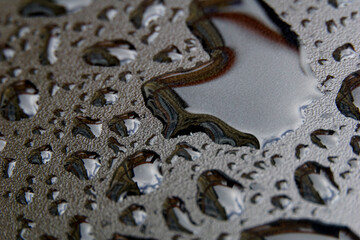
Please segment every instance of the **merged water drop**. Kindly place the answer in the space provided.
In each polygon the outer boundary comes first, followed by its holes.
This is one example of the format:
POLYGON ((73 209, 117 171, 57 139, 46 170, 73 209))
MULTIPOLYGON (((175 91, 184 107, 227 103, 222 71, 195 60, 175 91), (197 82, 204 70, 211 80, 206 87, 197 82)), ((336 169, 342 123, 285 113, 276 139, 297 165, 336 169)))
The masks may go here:
POLYGON ((119 220, 126 225, 131 226, 136 226, 143 225, 147 217, 147 215, 144 207, 140 205, 136 204, 133 204, 121 212, 119 220))
POLYGON ((134 46, 130 42, 120 39, 115 40, 110 40, 96 43, 95 45, 84 50, 83 58, 86 63, 91 65, 107 67, 120 66, 131 62, 135 60, 137 56, 137 52, 134 46))
POLYGON ((110 120, 109 125, 110 130, 122 137, 127 137, 132 135, 136 133, 138 130, 140 126, 140 118, 138 114, 134 112, 131 112, 116 116, 115 116, 110 120))
POLYGON ((111 182, 110 187, 107 193, 108 198, 114 201, 121 201, 128 196, 135 195, 139 195, 148 194, 156 190, 160 185, 162 181, 162 175, 160 165, 160 158, 158 154, 152 151, 146 150, 142 150, 144 151, 139 151, 125 159, 120 166, 116 171, 111 182))
POLYGON ((244 202, 243 186, 235 181, 230 179, 229 177, 217 170, 210 170, 201 174, 197 181, 197 186, 198 190, 197 195, 197 203, 203 213, 207 215, 221 220, 225 220, 232 219, 236 217, 241 215, 245 209, 244 202))
POLYGON ((163 205, 163 215, 165 219, 166 223, 170 230, 183 232, 193 234, 199 231, 199 227, 194 223, 190 216, 190 214, 185 207, 185 204, 180 198, 176 197, 172 197, 166 199, 163 205))
POLYGON ((277 139, 283 134, 300 126, 303 122, 302 109, 314 99, 320 95, 316 88, 317 81, 313 77, 302 48, 300 49, 296 34, 291 31, 289 26, 280 19, 273 10, 262 1, 259 5, 257 1, 246 0, 230 5, 228 1, 220 3, 209 1, 193 1, 190 5, 187 21, 188 28, 199 40, 210 57, 210 61, 203 63, 199 63, 193 68, 166 73, 151 79, 143 85, 142 91, 146 105, 152 112, 164 124, 163 135, 167 138, 198 132, 204 132, 217 143, 238 146, 249 146, 257 148, 261 145, 256 137, 264 144, 277 139), (255 136, 240 131, 255 133, 255 136), (237 58, 237 51, 241 57, 237 58), (211 10, 211 14, 206 13, 211 10))
POLYGON ((321 165, 316 162, 306 162, 306 163, 298 167, 295 172, 295 179, 296 185, 301 196, 306 200, 315 203, 323 205, 328 204, 336 200, 339 196, 339 188, 335 181, 334 182, 334 177, 330 168, 321 165))
POLYGON ((31 81, 27 80, 18 81, 6 87, 3 91, 1 97, 1 102, 0 107, 2 116, 6 119, 12 121, 17 121, 33 117, 37 112, 39 107, 38 104, 39 98, 40 98, 38 89, 36 87, 31 81))
POLYGON ((45 145, 31 151, 29 156, 28 159, 29 163, 34 164, 39 164, 37 165, 45 164, 51 160, 53 153, 53 151, 50 145, 45 145))
POLYGON ((89 180, 93 179, 99 170, 101 166, 100 157, 96 152, 83 151, 79 151, 66 158, 64 167, 67 171, 72 173, 81 180, 89 180))
POLYGON ((102 131, 102 124, 100 120, 98 119, 93 119, 89 117, 85 117, 79 116, 74 119, 74 126, 72 132, 74 136, 75 136, 79 134, 87 138, 91 139, 99 137, 102 131))
POLYGON ((245 230, 241 234, 241 240, 253 240, 257 239, 276 240, 306 240, 310 239, 317 240, 355 240, 360 239, 352 231, 345 227, 327 224, 316 221, 299 219, 301 220, 280 220, 245 230))
POLYGON ((91 4, 94 0, 25 0, 23 4, 20 8, 19 11, 22 16, 29 17, 52 17, 59 16, 78 11, 91 4))

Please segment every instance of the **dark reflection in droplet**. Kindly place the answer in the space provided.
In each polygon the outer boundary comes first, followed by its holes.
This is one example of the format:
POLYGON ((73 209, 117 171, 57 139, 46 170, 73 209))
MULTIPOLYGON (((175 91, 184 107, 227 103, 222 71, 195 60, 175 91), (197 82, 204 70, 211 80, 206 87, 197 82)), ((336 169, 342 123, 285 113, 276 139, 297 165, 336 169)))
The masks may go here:
POLYGON ((171 46, 161 51, 154 56, 153 61, 159 62, 162 63, 169 63, 177 61, 180 61, 182 58, 183 57, 178 48, 174 46, 171 46))
POLYGON ((29 156, 28 159, 29 163, 34 164, 45 164, 51 160, 53 153, 53 151, 50 145, 45 145, 31 151, 29 156))
POLYGON ((70 225, 72 227, 72 231, 68 234, 68 239, 71 240, 96 240, 95 235, 93 231, 93 227, 88 223, 87 218, 88 217, 82 216, 78 216, 78 215, 74 217, 71 222, 70 225))
POLYGON ((324 240, 336 240, 334 239, 343 240, 359 240, 360 238, 353 233, 350 229, 346 227, 327 224, 316 221, 300 219, 301 220, 280 220, 245 230, 241 234, 241 240, 261 240, 265 239, 272 240, 288 240, 292 239, 301 240, 308 240, 310 239, 315 240, 319 239, 324 240))
POLYGON ((120 136, 125 137, 130 136, 136 133, 138 130, 140 126, 140 118, 138 114, 134 112, 130 112, 121 115, 115 116, 110 120, 109 125, 110 130, 116 133, 120 136))
POLYGON ((359 109, 360 103, 360 71, 356 71, 345 78, 342 83, 341 87, 337 95, 336 100, 336 105, 338 109, 344 116, 352 118, 356 120, 360 121, 360 113, 359 109))
POLYGON ((12 84, 5 88, 2 93, 1 98, 1 113, 4 118, 11 121, 18 121, 24 119, 33 117, 37 113, 38 109, 39 91, 33 83, 28 80, 22 80, 24 81, 19 81, 12 84))
POLYGON ((100 156, 96 153, 95 152, 83 151, 79 151, 66 158, 65 164, 64 166, 67 171, 72 173, 76 176, 81 180, 90 180, 94 178, 101 166, 100 159, 99 161, 100 156))
POLYGON ((163 215, 165 219, 166 223, 170 230, 183 232, 193 234, 199 231, 199 227, 194 223, 190 216, 190 214, 186 208, 185 209, 185 204, 180 198, 176 197, 172 197, 166 199, 163 205, 163 215))
POLYGON ((95 93, 92 99, 91 104, 98 107, 102 107, 108 105, 113 105, 117 100, 119 96, 118 95, 118 91, 114 90, 110 88, 103 88, 105 89, 101 89, 96 92, 95 93))
POLYGON ((298 167, 295 172, 295 181, 299 192, 302 197, 306 200, 314 203, 321 204, 325 205, 330 203, 337 199, 339 194, 339 188, 335 181, 334 182, 334 177, 330 168, 322 166, 316 162, 306 162, 306 163, 298 167))
POLYGON ((19 11, 22 16, 29 17, 54 17, 59 16, 78 11, 87 6, 91 4, 93 0, 25 0, 21 7, 20 7, 19 11))
POLYGON ((137 204, 133 204, 131 205, 121 212, 119 220, 126 225, 133 226, 138 226, 144 224, 145 221, 147 216, 145 209, 143 206, 137 204))
POLYGON ((74 126, 72 132, 74 136, 78 135, 78 134, 82 135, 87 138, 92 139, 100 136, 100 135, 102 131, 102 124, 100 120, 98 119, 93 119, 89 117, 85 117, 79 116, 74 119, 74 126))
POLYGON ((231 219, 242 214, 245 209, 244 202, 243 186, 228 177, 224 174, 219 171, 215 170, 209 170, 201 174, 197 181, 197 186, 198 190, 197 195, 197 203, 203 213, 212 217, 222 220, 226 220, 231 219))
POLYGON ((143 0, 130 14, 130 20, 134 25, 134 26, 138 29, 142 27, 147 27, 154 21, 165 15, 166 8, 164 5, 163 0, 143 0))
POLYGON ((146 150, 142 150, 144 151, 139 151, 125 159, 120 166, 116 171, 111 182, 110 187, 107 193, 107 197, 114 201, 121 201, 128 196, 135 195, 139 195, 148 194, 156 190, 160 185, 162 181, 162 175, 160 165, 160 158, 158 154, 152 151, 146 150))
POLYGON ((20 190, 16 197, 16 200, 20 203, 24 205, 27 205, 31 203, 33 199, 34 195, 34 192, 32 188, 28 187, 27 187, 20 190))
POLYGON ((86 63, 91 65, 108 67, 119 66, 129 63, 135 60, 137 56, 137 52, 135 48, 132 44, 125 40, 117 39, 119 40, 110 40, 96 43, 96 44, 84 50, 83 58, 86 63))
POLYGON ((354 136, 351 139, 350 144, 354 153, 358 155, 360 155, 360 136, 356 136, 358 135, 354 136))
POLYGON ((166 163, 171 163, 175 162, 179 157, 185 158, 183 159, 190 161, 195 161, 199 159, 201 155, 201 152, 196 148, 185 142, 182 142, 177 144, 175 149, 169 157, 167 158, 166 163))

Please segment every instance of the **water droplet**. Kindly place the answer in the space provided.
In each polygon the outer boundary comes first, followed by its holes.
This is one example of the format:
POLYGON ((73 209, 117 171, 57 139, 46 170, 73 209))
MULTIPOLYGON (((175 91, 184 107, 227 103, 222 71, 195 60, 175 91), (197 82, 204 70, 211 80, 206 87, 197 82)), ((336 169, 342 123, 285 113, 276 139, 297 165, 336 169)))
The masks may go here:
POLYGON ((20 203, 24 205, 27 205, 31 203, 34 196, 34 192, 32 188, 28 187, 24 187, 26 188, 21 189, 17 195, 16 198, 16 200, 20 203))
POLYGON ((320 221, 305 220, 301 220, 280 220, 263 225, 255 227, 245 230, 241 233, 241 240, 267 239, 268 240, 287 240, 291 239, 295 240, 306 240, 310 239, 317 240, 355 240, 359 238, 346 227, 331 225, 319 222, 320 221))
POLYGON ((351 139, 350 144, 354 153, 358 155, 360 155, 360 136, 353 136, 351 139))
POLYGON ((115 17, 117 15, 118 11, 116 8, 112 7, 107 7, 103 9, 98 15, 98 19, 108 21, 112 21, 115 17))
POLYGON ((28 80, 22 80, 24 81, 19 81, 12 84, 5 88, 2 93, 1 100, 1 112, 3 117, 8 120, 13 121, 18 121, 24 119, 33 117, 37 113, 38 109, 39 91, 33 83, 28 80))
POLYGON ((162 181, 162 175, 160 165, 160 158, 158 154, 152 151, 146 150, 142 150, 144 151, 139 151, 125 159, 120 166, 116 171, 111 182, 109 191, 107 193, 108 198, 114 201, 121 201, 128 196, 135 195, 139 195, 148 194, 156 190, 160 185, 162 181))
POLYGON ((150 44, 155 41, 155 39, 159 36, 160 28, 161 30, 160 26, 154 25, 153 24, 150 28, 150 32, 142 37, 141 39, 142 43, 146 44, 150 44))
POLYGON ((109 67, 116 66, 120 66, 131 62, 135 60, 137 56, 137 52, 135 48, 132 44, 125 40, 118 39, 118 40, 107 41, 99 42, 89 48, 85 49, 84 53, 83 58, 86 63, 91 65, 109 67))
POLYGON ((173 163, 178 160, 178 157, 181 157, 189 161, 195 161, 199 159, 201 155, 201 152, 197 149, 189 144, 185 142, 182 142, 177 144, 175 149, 165 162, 168 163, 173 163))
POLYGON ((169 63, 179 61, 184 57, 182 55, 176 46, 171 46, 161 51, 154 56, 153 61, 159 62, 162 63, 169 63))
POLYGON ((56 55, 56 53, 60 45, 60 28, 56 25, 47 25, 43 30, 42 36, 44 43, 43 49, 42 50, 40 54, 40 63, 43 65, 47 65, 54 64, 58 59, 56 55))
POLYGON ((182 17, 185 16, 185 11, 183 9, 179 8, 172 8, 173 13, 171 17, 170 16, 170 21, 173 23, 177 21, 182 17))
POLYGON ((93 231, 93 227, 88 223, 87 218, 88 217, 76 215, 73 220, 70 224, 73 230, 72 230, 71 234, 68 235, 69 240, 96 240, 95 235, 93 231))
POLYGON ((111 105, 115 103, 117 100, 119 96, 118 95, 118 91, 114 90, 110 88, 103 88, 105 89, 101 89, 96 92, 95 93, 93 98, 91 102, 91 104, 98 107, 102 107, 107 105, 111 105))
POLYGON ((3 160, 4 166, 5 164, 4 171, 4 175, 6 178, 10 178, 13 174, 16 164, 16 163, 15 159, 8 158, 4 158, 3 160))
POLYGON ((60 193, 58 190, 54 189, 50 189, 48 192, 47 197, 49 200, 56 200, 60 193))
POLYGON ((120 136, 125 137, 130 136, 136 133, 138 130, 140 126, 140 118, 138 114, 134 112, 130 112, 121 115, 115 116, 110 120, 109 125, 110 130, 114 132, 120 136))
POLYGON ((74 119, 74 126, 72 130, 73 135, 75 136, 79 134, 84 136, 85 137, 91 139, 98 137, 99 137, 102 131, 102 124, 100 120, 98 119, 93 119, 89 117, 85 117, 79 116, 74 119))
POLYGON ((277 189, 277 190, 281 191, 282 190, 287 190, 288 188, 288 182, 285 180, 280 180, 276 182, 275 185, 277 189))
POLYGON ((29 163, 34 164, 39 164, 39 165, 48 163, 51 159, 53 154, 53 151, 50 145, 45 145, 31 151, 29 156, 28 159, 29 163))
POLYGON ((0 45, 0 61, 5 61, 9 60, 15 56, 16 51, 11 47, 7 44, 3 44, 5 45, 0 45))
POLYGON ((295 151, 295 155, 297 159, 301 159, 307 156, 310 150, 309 151, 308 145, 300 144, 296 146, 295 151))
POLYGON ((66 200, 59 200, 54 202, 50 205, 50 206, 49 210, 51 215, 58 216, 60 216, 64 214, 67 208, 68 204, 66 200))
POLYGON ((94 0, 74 0, 70 1, 66 0, 32 0, 28 1, 24 1, 24 3, 19 10, 21 15, 27 17, 52 17, 64 15, 68 13, 72 13, 78 11, 91 4, 94 0))
POLYGON ((314 203, 326 205, 334 201, 338 198, 339 194, 339 188, 334 179, 331 169, 323 166, 315 162, 308 162, 296 168, 295 175, 295 181, 299 192, 302 197, 306 200, 314 203))
POLYGON ((97 201, 91 200, 87 200, 85 204, 85 208, 89 209, 90 210, 96 210, 98 206, 96 202, 97 201))
POLYGON ((4 134, 3 136, 0 132, 0 152, 3 151, 3 150, 7 144, 7 142, 4 136, 4 134))
POLYGON ((108 141, 108 146, 113 150, 115 154, 118 154, 120 152, 124 153, 127 152, 126 146, 123 145, 118 142, 114 137, 110 137, 108 141))
POLYGON ((162 0, 144 0, 138 5, 136 9, 133 10, 130 14, 130 20, 138 30, 140 28, 143 27, 147 27, 153 22, 164 16, 166 11, 166 7, 164 5, 162 0))
POLYGON ((72 173, 76 176, 81 180, 89 180, 93 179, 99 170, 101 166, 100 159, 99 161, 100 156, 96 153, 95 152, 83 151, 79 151, 66 158, 65 164, 64 166, 67 171, 72 173))
POLYGON ((147 217, 147 215, 144 207, 140 205, 136 204, 132 204, 121 212, 120 215, 120 221, 126 225, 131 226, 136 226, 143 225, 147 217))
POLYGON ((284 195, 279 195, 271 198, 271 202, 275 207, 279 209, 284 210, 290 206, 292 201, 288 196, 284 195))
POLYGON ((356 56, 356 52, 354 49, 353 45, 349 43, 347 43, 337 48, 332 54, 334 59, 339 62, 344 60, 346 59, 355 58, 356 56))
POLYGON ((166 199, 163 205, 163 215, 165 219, 166 223, 170 230, 183 232, 193 234, 199 231, 199 227, 194 223, 190 216, 190 215, 185 206, 185 204, 180 198, 176 197, 172 197, 166 199))
POLYGON ((338 137, 337 133, 333 130, 318 129, 318 130, 313 131, 310 135, 311 141, 317 146, 321 148, 328 149, 330 149, 336 146, 337 145, 339 140, 338 137))
POLYGON ((215 170, 209 170, 202 173, 197 182, 198 193, 197 194, 197 203, 203 213, 209 216, 222 220, 226 220, 231 219, 242 214, 245 208, 244 203, 243 186, 228 177, 224 174, 219 171, 215 170))
POLYGON ((353 2, 353 0, 328 0, 328 3, 332 6, 336 8, 339 8, 347 6, 353 2))

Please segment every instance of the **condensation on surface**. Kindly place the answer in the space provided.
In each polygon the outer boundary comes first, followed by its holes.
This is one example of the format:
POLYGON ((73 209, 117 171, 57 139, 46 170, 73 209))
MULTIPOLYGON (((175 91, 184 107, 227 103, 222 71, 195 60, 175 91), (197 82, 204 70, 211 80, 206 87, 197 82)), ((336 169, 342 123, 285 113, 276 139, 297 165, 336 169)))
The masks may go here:
POLYGON ((359 87, 359 1, 329 0, 300 1, 274 0, 249 1, 167 0, 92 0, 67 1, 63 0, 15 0, 11 2, 0 0, 0 213, 0 239, 256 239, 335 239, 355 240, 360 238, 358 209, 360 136, 359 87), (264 26, 284 35, 283 29, 289 29, 298 36, 300 51, 271 42, 267 48, 253 46, 261 41, 267 47, 268 41, 258 37, 257 25, 234 23, 224 16, 231 11, 249 14, 265 22, 264 26), (180 87, 165 81, 161 87, 152 85, 160 76, 191 71, 195 72, 200 68, 211 69, 197 74, 195 79, 212 78, 204 84, 180 87), (231 48, 237 52, 233 68, 214 79, 211 61, 220 59, 230 52, 219 51, 219 46, 231 48), (218 116, 207 121, 195 114, 209 106, 208 113, 218 116), (202 14, 207 14, 219 32, 205 38, 200 35, 214 28, 202 14), (176 121, 190 127, 189 119, 198 123, 195 128, 172 128, 176 121), (267 56, 241 65, 248 54, 267 56), (286 73, 278 64, 284 59, 295 72, 286 73), (252 107, 238 102, 246 94, 250 94, 252 107), (187 102, 188 108, 178 104, 176 93, 187 102), (257 126, 251 129, 237 119, 244 119, 257 126), (213 85, 218 89, 230 92, 209 91, 206 86, 213 85), (205 87, 196 94, 186 89, 205 87), (267 86, 257 75, 268 77, 267 86), (286 118, 297 115, 283 128, 286 118), (272 117, 273 126, 262 124, 272 117), (250 116, 251 111, 259 111, 259 116, 250 116), (281 76, 285 76, 282 84, 276 85, 281 76), (314 73, 303 78, 302 71, 310 73, 314 73), (279 24, 289 24, 279 31, 279 24), (183 114, 194 106, 194 112, 183 114), (215 115, 214 108, 224 114, 215 115), (262 72, 266 69, 276 76, 262 72), (241 131, 248 134, 232 134, 241 131))

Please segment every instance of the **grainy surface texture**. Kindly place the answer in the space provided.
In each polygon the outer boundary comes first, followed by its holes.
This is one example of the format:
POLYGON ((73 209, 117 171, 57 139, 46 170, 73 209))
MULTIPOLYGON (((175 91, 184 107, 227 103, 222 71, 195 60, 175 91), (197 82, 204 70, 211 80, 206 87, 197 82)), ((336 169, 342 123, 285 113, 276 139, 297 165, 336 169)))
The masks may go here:
POLYGON ((217 239, 226 235, 238 240, 244 230, 282 219, 316 221, 325 224, 347 227, 360 237, 360 208, 359 141, 357 107, 352 105, 353 99, 346 100, 347 93, 360 84, 351 82, 341 91, 344 79, 359 69, 360 29, 360 1, 294 0, 266 0, 267 4, 296 32, 307 53, 321 96, 304 109, 304 121, 300 127, 259 149, 216 144, 203 132, 167 139, 162 134, 163 124, 146 108, 141 90, 143 84, 156 76, 182 68, 188 69, 211 58, 186 25, 190 0, 164 0, 160 14, 147 26, 137 26, 131 20, 131 14, 143 1, 109 0, 79 1, 79 6, 69 6, 57 17, 26 17, 20 14, 26 0, 0 0, 0 41, 1 45, 0 80, 1 105, 0 136, 1 177, 0 182, 0 239, 35 239, 52 236, 58 239, 112 239, 115 233, 142 238, 167 239, 217 239), (233 202, 243 201, 232 210, 240 215, 229 217, 221 213, 208 214, 199 204, 202 185, 210 173, 231 187, 233 202), (128 51, 122 60, 107 59, 114 67, 95 66, 87 63, 84 54, 91 48, 115 48, 120 45, 128 51), (180 231, 176 226, 168 224, 176 206, 181 209, 187 230, 180 231), (156 62, 153 57, 172 46, 176 61, 168 63, 156 62), (124 214, 137 210, 135 220, 124 219, 124 214), (126 188, 127 194, 116 192, 116 188, 126 188), (189 39, 194 46, 192 51, 187 51, 189 39), (135 169, 134 162, 146 167, 135 169), (192 154, 185 154, 183 149, 188 149, 192 154), (134 171, 134 177, 124 176, 134 171), (173 13, 181 11, 175 19, 173 13))

